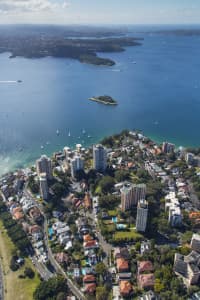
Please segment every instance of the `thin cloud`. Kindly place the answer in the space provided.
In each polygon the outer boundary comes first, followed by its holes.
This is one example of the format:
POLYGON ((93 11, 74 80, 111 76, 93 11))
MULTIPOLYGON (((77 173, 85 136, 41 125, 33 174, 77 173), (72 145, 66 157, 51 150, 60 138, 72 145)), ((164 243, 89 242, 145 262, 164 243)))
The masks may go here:
POLYGON ((57 10, 58 9, 64 9, 68 7, 69 6, 69 2, 67 1, 63 1, 59 3, 48 0, 0 0, 0 13, 11 13, 32 12, 53 11, 57 10))

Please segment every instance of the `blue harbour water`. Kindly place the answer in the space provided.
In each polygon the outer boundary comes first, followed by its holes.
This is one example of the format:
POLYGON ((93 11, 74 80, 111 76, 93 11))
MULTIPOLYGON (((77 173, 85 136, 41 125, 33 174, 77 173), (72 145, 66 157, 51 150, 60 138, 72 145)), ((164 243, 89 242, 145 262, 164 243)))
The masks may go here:
POLYGON ((111 58, 118 63, 113 67, 102 67, 79 63, 78 61, 69 59, 60 59, 48 57, 41 59, 29 59, 21 58, 9 59, 9 53, 0 54, 0 173, 25 165, 29 165, 42 153, 52 154, 53 151, 61 149, 65 146, 74 146, 77 142, 87 146, 98 141, 105 136, 116 133, 125 128, 134 129, 140 129, 147 135, 158 141, 167 140, 183 146, 200 146, 200 58, 199 54, 200 44, 200 36, 182 36, 159 34, 141 33, 137 35, 143 37, 142 46, 134 47, 128 47, 125 52, 99 54, 100 56, 111 58), (119 105, 115 107, 106 106, 93 102, 88 101, 89 96, 109 94, 118 101, 119 105), (23 83, 6 83, 1 81, 19 80, 23 83), (59 129, 59 136, 55 133, 59 129))

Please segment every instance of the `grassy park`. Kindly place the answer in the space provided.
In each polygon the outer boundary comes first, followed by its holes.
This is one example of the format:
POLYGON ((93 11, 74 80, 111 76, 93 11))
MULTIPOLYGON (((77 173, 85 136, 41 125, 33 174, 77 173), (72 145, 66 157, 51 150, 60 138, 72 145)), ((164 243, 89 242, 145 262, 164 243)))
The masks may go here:
POLYGON ((11 271, 9 266, 11 258, 16 249, 10 238, 9 238, 5 229, 3 226, 1 219, 0 222, 0 257, 2 268, 4 280, 4 288, 5 300, 11 300, 15 299, 20 300, 24 300, 33 299, 33 293, 40 281, 37 273, 33 279, 25 278, 19 278, 19 275, 23 275, 24 271, 26 267, 34 268, 30 260, 28 259, 25 260, 25 264, 18 270, 15 272, 11 271))

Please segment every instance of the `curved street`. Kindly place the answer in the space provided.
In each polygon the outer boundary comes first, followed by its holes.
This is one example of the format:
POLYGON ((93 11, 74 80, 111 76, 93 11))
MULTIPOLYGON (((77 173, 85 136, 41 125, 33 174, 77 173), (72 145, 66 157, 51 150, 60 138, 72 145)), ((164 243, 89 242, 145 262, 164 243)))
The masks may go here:
POLYGON ((43 210, 43 206, 35 200, 34 196, 32 194, 27 188, 27 185, 25 189, 25 194, 27 193, 28 196, 32 198, 32 199, 40 210, 44 218, 44 242, 48 253, 48 257, 51 264, 54 268, 56 272, 57 273, 62 275, 66 278, 68 286, 71 291, 76 297, 79 300, 84 300, 86 299, 84 295, 80 290, 74 283, 67 275, 62 268, 57 262, 54 257, 48 242, 48 225, 46 216, 43 210))

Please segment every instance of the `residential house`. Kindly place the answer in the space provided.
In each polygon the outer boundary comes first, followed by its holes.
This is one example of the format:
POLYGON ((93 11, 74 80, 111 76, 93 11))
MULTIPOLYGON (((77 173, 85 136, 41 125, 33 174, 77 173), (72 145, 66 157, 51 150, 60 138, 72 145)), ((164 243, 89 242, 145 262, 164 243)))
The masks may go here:
POLYGON ((42 218, 41 212, 40 212, 39 208, 35 206, 36 207, 32 207, 29 211, 29 215, 31 219, 32 218, 35 222, 41 222, 42 218))
POLYGON ((86 284, 84 288, 84 292, 90 294, 94 294, 96 290, 96 283, 89 283, 91 284, 86 284))
POLYGON ((129 270, 129 265, 128 261, 123 258, 118 258, 116 259, 117 269, 119 273, 128 272, 129 270))
POLYGON ((143 295, 139 297, 138 296, 138 300, 157 300, 157 298, 154 292, 153 291, 149 291, 143 295))
POLYGON ((125 248, 120 248, 118 247, 114 249, 114 255, 115 259, 120 258, 124 258, 125 260, 129 260, 130 258, 130 254, 127 248, 123 247, 125 248))
POLYGON ((43 238, 43 235, 41 227, 40 227, 37 225, 32 225, 34 226, 30 226, 29 230, 29 234, 31 234, 33 239, 36 241, 37 241, 43 238))
POLYGON ((137 277, 138 281, 138 286, 142 289, 153 289, 154 287, 155 279, 154 274, 142 274, 137 277))
POLYGON ((17 207, 12 210, 13 218, 14 219, 18 221, 23 219, 24 218, 24 214, 21 207, 17 207))
POLYGON ((84 249, 92 249, 99 248, 99 245, 97 241, 96 240, 92 240, 90 241, 84 242, 83 245, 84 249))
POLYGON ((83 201, 84 203, 85 208, 90 209, 92 208, 92 200, 89 193, 86 193, 83 201))
POLYGON ((151 247, 151 243, 148 241, 143 241, 141 242, 140 251, 141 255, 142 255, 150 251, 151 247))
POLYGON ((191 249, 199 253, 200 253, 200 235, 198 234, 193 234, 191 241, 191 249))
POLYGON ((119 285, 120 287, 120 293, 122 297, 129 297, 133 292, 133 288, 130 282, 125 280, 121 280, 119 285))
POLYGON ((56 253, 55 256, 56 261, 60 264, 66 263, 66 265, 69 261, 69 258, 67 254, 63 252, 59 252, 61 253, 56 253))
POLYGON ((200 212, 196 212, 192 211, 189 215, 189 218, 194 225, 199 226, 200 226, 200 212))
POLYGON ((96 282, 96 279, 94 275, 90 274, 89 275, 85 275, 83 278, 83 282, 86 283, 92 283, 96 282))
POLYGON ((189 255, 185 256, 182 255, 178 253, 175 254, 174 263, 174 270, 175 274, 181 278, 186 286, 188 287, 191 285, 197 284, 199 282, 200 276, 200 254, 194 251, 192 251, 189 255))
POLYGON ((153 271, 154 270, 153 265, 150 261, 142 261, 138 262, 138 274, 146 273, 149 272, 149 273, 153 271))

